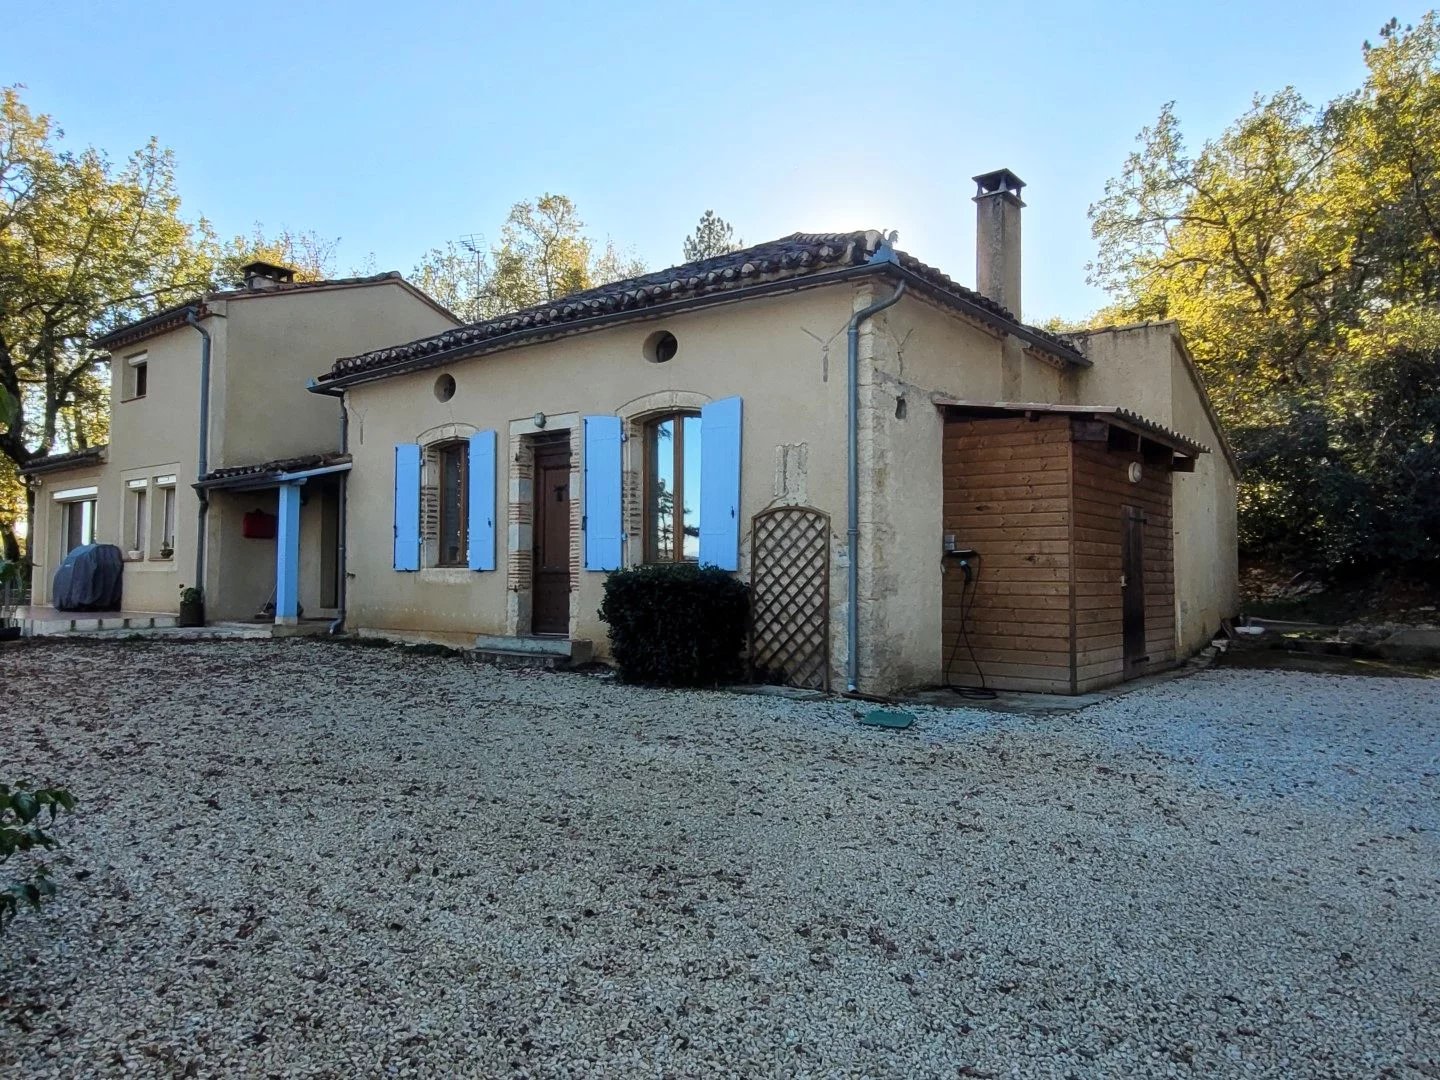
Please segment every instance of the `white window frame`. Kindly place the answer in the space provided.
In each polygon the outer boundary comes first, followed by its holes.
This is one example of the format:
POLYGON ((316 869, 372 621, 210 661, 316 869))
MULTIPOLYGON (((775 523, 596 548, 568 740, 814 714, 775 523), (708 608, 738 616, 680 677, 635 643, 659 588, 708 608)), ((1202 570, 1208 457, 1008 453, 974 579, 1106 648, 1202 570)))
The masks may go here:
POLYGON ((78 508, 82 514, 79 543, 74 546, 82 546, 88 543, 94 543, 98 502, 98 488, 91 487, 72 489, 55 493, 55 500, 61 507, 60 534, 61 546, 63 550, 62 557, 74 549, 68 543, 70 532, 70 518, 78 508))
POLYGON ((159 492, 155 509, 159 526, 154 532, 154 546, 152 558, 168 560, 174 558, 178 509, 178 499, 176 477, 173 473, 154 477, 154 488, 159 492), (161 554, 167 545, 167 541, 172 554, 168 557, 161 554), (167 524, 170 533, 167 538, 167 524))
POLYGON ((148 396, 148 351, 142 351, 125 358, 122 378, 121 397, 122 401, 136 400, 148 396), (142 367, 146 368, 146 380, 147 384, 145 393, 138 393, 138 369, 142 367))
POLYGON ((144 559, 149 553, 149 542, 151 534, 151 518, 153 506, 149 498, 150 481, 145 478, 127 480, 126 485, 125 529, 126 553, 138 552, 137 559, 144 559))

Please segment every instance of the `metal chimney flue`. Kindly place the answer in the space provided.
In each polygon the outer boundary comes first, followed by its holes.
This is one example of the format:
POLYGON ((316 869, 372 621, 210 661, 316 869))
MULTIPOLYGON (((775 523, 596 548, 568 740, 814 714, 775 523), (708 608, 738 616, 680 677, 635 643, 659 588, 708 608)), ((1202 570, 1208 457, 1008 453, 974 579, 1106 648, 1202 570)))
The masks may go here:
POLYGON ((974 198, 977 208, 976 260, 976 287, 981 294, 1005 308, 1017 318, 1021 318, 1021 211, 1025 205, 1019 194, 1025 183, 1007 168, 974 176, 978 191, 974 198))

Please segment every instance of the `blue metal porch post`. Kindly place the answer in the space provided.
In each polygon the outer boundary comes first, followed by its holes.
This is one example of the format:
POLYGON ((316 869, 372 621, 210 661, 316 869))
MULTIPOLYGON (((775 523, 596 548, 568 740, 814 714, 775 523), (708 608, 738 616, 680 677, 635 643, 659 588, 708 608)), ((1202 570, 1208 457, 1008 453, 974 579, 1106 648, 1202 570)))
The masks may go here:
POLYGON ((277 625, 292 626, 298 624, 298 589, 301 488, 300 483, 287 483, 279 486, 277 544, 275 619, 277 625))

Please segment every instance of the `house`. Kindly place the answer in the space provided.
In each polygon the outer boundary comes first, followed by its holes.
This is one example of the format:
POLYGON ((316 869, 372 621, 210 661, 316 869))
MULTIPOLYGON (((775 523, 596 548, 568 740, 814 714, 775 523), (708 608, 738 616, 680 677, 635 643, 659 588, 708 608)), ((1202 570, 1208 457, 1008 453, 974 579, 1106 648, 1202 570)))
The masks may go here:
POLYGON ((295 621, 301 607, 307 616, 335 615, 341 607, 340 546, 345 458, 335 453, 341 416, 334 404, 305 393, 306 375, 341 351, 372 348, 456 327, 459 320, 396 274, 299 283, 287 268, 256 262, 243 268, 245 286, 206 294, 120 328, 94 343, 111 355, 111 420, 109 445, 37 459, 22 470, 35 495, 31 530, 35 604, 48 604, 55 570, 72 547, 94 541, 115 544, 127 554, 121 583, 127 611, 176 612, 181 585, 202 584, 209 619, 247 619, 272 611, 281 623, 295 621), (288 528, 306 537, 304 563, 283 567, 295 587, 295 611, 275 610, 278 534, 288 528), (278 498, 280 477, 288 477, 297 498, 287 503, 278 498))
POLYGON ((347 440, 331 448, 350 464, 345 532, 346 626, 357 633, 434 640, 504 652, 604 653, 607 630, 597 618, 606 572, 640 562, 694 559, 734 571, 753 584, 755 666, 796 684, 875 692, 943 683, 1075 693, 1167 667, 1202 647, 1236 606, 1235 461, 1176 327, 1162 323, 1059 337, 1020 322, 1022 181, 1006 170, 977 177, 977 289, 968 288, 901 251, 877 231, 795 236, 624 281, 402 344, 345 355, 311 383, 313 393, 342 400, 347 440))

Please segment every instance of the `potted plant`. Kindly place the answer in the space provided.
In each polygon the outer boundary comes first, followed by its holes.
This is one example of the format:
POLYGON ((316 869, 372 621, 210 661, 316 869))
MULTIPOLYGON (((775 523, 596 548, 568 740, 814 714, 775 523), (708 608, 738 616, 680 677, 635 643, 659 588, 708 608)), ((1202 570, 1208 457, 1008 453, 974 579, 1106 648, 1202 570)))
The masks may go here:
POLYGON ((202 590, 198 587, 180 585, 180 604, 177 622, 178 626, 185 627, 198 627, 203 626, 205 622, 202 590))
POLYGON ((160 549, 159 554, 159 558, 165 560, 171 559, 174 554, 174 550, 172 546, 168 544, 163 544, 160 549))
POLYGON ((0 640, 11 640, 21 636, 21 627, 14 617, 15 611, 20 599, 24 583, 23 564, 17 560, 0 560, 0 640))

